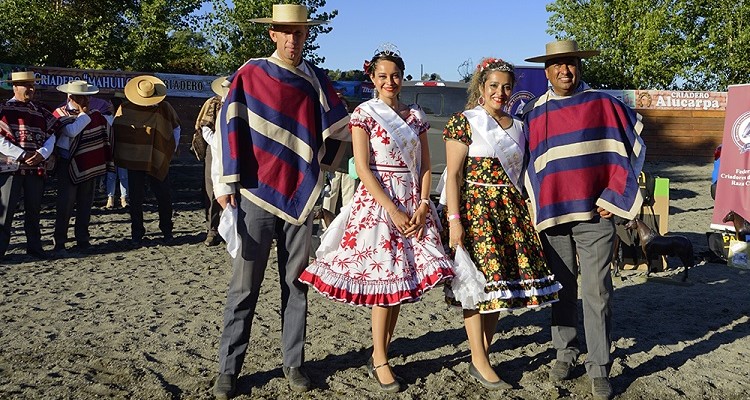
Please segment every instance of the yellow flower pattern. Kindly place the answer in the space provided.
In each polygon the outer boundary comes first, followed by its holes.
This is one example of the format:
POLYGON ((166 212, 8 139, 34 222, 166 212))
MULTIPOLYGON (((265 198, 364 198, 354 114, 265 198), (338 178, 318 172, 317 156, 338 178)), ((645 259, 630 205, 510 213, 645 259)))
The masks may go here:
MULTIPOLYGON (((508 186, 487 186, 464 184, 461 191, 460 208, 461 221, 465 234, 464 245, 475 264, 486 278, 485 293, 501 290, 518 292, 535 288, 543 292, 556 283, 546 265, 538 235, 531 221, 526 202, 519 191, 512 185, 499 160, 491 157, 467 157, 464 168, 464 176, 470 181, 488 184, 502 184, 508 186)), ((558 294, 554 292, 549 295, 492 299, 478 304, 479 312, 485 312, 541 306, 556 300, 558 294)), ((463 114, 455 114, 445 127, 443 138, 456 140, 471 146, 471 128, 463 114)), ((447 228, 443 232, 443 243, 447 243, 447 228)), ((449 226, 445 215, 443 215, 443 227, 449 226)), ((450 304, 457 304, 453 298, 447 298, 450 304)))

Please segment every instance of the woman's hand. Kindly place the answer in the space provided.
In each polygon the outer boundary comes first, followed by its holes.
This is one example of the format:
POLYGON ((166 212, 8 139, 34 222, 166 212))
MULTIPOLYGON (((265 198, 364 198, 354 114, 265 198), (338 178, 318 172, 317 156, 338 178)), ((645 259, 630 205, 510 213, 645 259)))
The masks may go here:
POLYGON ((429 205, 425 203, 421 203, 417 210, 410 220, 411 228, 406 232, 407 236, 411 236, 414 234, 416 234, 417 239, 421 239, 423 235, 426 221, 427 215, 430 211, 429 205))
POLYGON ((400 209, 396 207, 394 211, 388 213, 393 223, 399 232, 407 236, 407 231, 410 231, 412 224, 409 216, 405 212, 400 209))
POLYGON ((458 246, 464 247, 464 230, 459 218, 453 220, 449 221, 449 247, 454 249, 458 246))

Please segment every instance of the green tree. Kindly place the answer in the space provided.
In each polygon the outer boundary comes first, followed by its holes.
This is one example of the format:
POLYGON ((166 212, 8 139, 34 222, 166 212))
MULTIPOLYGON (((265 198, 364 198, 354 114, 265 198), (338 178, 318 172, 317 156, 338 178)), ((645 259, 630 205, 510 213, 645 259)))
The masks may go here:
MULTIPOLYGON (((46 66, 100 69, 126 69, 150 72, 167 70, 178 64, 184 66, 184 60, 190 57, 205 57, 209 52, 190 47, 206 42, 198 35, 184 33, 195 28, 195 19, 193 13, 205 2, 201 0, 31 0, 0 0, 0 31, 4 33, 0 39, 0 62, 46 66)), ((203 72, 205 67, 183 68, 180 72, 203 72)))
MULTIPOLYGON (((269 25, 250 22, 250 19, 271 16, 272 5, 278 2, 271 0, 233 0, 234 7, 229 7, 226 0, 209 0, 214 9, 204 17, 202 27, 210 44, 212 53, 215 57, 213 69, 221 73, 229 73, 235 70, 250 58, 266 57, 273 53, 275 46, 271 40, 268 31, 269 25)), ((316 53, 319 47, 316 43, 318 35, 330 32, 333 28, 324 24, 310 27, 310 32, 303 51, 303 56, 315 64, 323 63, 324 58, 316 53)), ((303 4, 308 7, 312 19, 330 21, 339 13, 335 10, 328 12, 319 12, 326 4, 326 0, 293 0, 288 3, 303 4)))
POLYGON ((647 88, 662 89, 725 90, 728 84, 749 82, 750 78, 750 62, 746 56, 750 51, 750 33, 745 22, 750 15, 750 3, 740 0, 557 0, 546 7, 552 14, 548 22, 548 33, 559 39, 576 39, 582 48, 601 49, 601 55, 584 61, 584 79, 594 87, 629 89, 647 88))
POLYGON ((176 51, 185 47, 178 47, 196 37, 188 37, 184 36, 184 30, 191 28, 190 24, 191 20, 190 15, 202 5, 203 1, 199 0, 140 0, 125 11, 125 18, 129 33, 127 37, 121 62, 126 69, 151 72, 160 71, 169 71, 170 57, 184 58, 192 53, 176 55, 176 51))
POLYGON ((77 46, 71 41, 69 36, 73 33, 71 23, 73 19, 68 7, 62 2, 55 2, 46 0, 17 0, 0 2, 0 33, 0 62, 39 65, 70 65, 73 61, 77 52, 77 46))
POLYGON ((585 0, 573 1, 557 0, 547 6, 547 10, 553 13, 548 22, 548 33, 559 39, 576 39, 582 49, 601 49, 600 56, 584 60, 584 79, 594 87, 623 89, 652 88, 662 89, 675 86, 687 60, 687 55, 682 43, 681 24, 674 18, 682 0, 585 0))
POLYGON ((750 83, 750 29, 750 1, 740 0, 722 1, 695 0, 683 11, 690 25, 686 32, 685 46, 690 50, 690 60, 685 71, 686 87, 699 89, 706 88, 726 90, 728 85, 735 84, 750 83))

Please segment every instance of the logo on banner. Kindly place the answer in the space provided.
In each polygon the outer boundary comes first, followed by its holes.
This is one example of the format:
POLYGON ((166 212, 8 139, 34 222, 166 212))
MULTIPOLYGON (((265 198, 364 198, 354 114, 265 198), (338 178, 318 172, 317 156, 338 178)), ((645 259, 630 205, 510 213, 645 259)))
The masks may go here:
POLYGON ((731 134, 732 139, 735 144, 740 150, 740 154, 750 150, 750 112, 745 112, 737 118, 732 127, 731 134))
POLYGON ((506 107, 506 112, 512 115, 520 116, 527 102, 536 96, 532 93, 526 90, 522 90, 513 94, 510 98, 506 107))

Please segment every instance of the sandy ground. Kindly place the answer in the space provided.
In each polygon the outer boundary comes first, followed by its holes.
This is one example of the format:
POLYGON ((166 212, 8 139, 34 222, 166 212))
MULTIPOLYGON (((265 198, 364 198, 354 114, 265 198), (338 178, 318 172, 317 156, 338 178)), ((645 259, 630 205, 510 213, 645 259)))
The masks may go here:
MULTIPOLYGON (((229 258, 224 248, 203 246, 204 226, 199 200, 200 169, 190 165, 173 165, 172 172, 176 211, 175 224, 176 245, 166 246, 160 243, 154 205, 146 209, 147 235, 155 240, 135 251, 126 244, 130 233, 129 216, 122 210, 95 210, 91 228, 93 248, 85 253, 71 252, 55 260, 36 261, 25 255, 20 212, 10 250, 0 265, 0 399, 88 399, 92 398, 153 399, 208 399, 217 366, 217 350, 225 292, 230 272, 229 258)), ((644 271, 627 271, 615 282, 612 380, 616 399, 750 399, 750 272, 708 262, 692 269, 688 287, 646 280, 644 271)), ((590 382, 579 364, 572 380, 555 385, 545 379, 554 355, 550 342, 549 309, 502 315, 491 356, 498 373, 515 388, 501 393, 489 393, 468 376, 468 348, 460 314, 444 306, 441 290, 433 290, 420 303, 403 306, 392 347, 392 364, 407 383, 406 390, 392 398, 407 399, 527 399, 590 398, 590 382)), ((278 274, 273 265, 268 268, 253 329, 250 349, 239 384, 240 399, 306 398, 315 399, 383 398, 363 368, 370 351, 369 310, 335 303, 311 292, 309 298, 307 368, 316 388, 303 396, 290 391, 281 372, 278 274)), ((706 236, 713 207, 708 188, 711 166, 650 163, 648 169, 671 180, 670 232, 690 237, 697 254, 707 249, 706 236)), ((42 223, 46 249, 51 249, 54 192, 48 191, 42 223)), ((667 279, 679 275, 679 269, 658 274, 667 279)), ((676 258, 669 265, 681 265, 676 258)))

